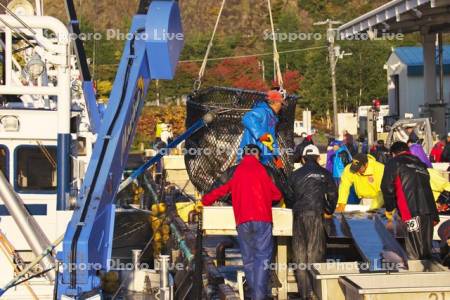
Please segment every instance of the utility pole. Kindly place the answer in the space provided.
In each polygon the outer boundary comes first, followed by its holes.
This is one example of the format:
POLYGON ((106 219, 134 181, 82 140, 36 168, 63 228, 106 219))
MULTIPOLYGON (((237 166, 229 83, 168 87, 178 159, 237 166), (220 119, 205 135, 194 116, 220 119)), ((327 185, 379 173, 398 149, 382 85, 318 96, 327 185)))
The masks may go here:
POLYGON ((338 114, 337 99, 336 76, 336 66, 338 58, 340 54, 338 51, 340 49, 335 47, 335 30, 333 26, 341 24, 343 23, 339 21, 333 21, 328 19, 325 21, 314 23, 315 26, 322 25, 328 25, 327 32, 327 37, 329 57, 331 74, 332 88, 333 113, 333 131, 336 138, 339 136, 338 127, 338 114))
POLYGON ((260 65, 262 73, 262 79, 264 83, 265 81, 265 63, 263 58, 260 63, 260 65))

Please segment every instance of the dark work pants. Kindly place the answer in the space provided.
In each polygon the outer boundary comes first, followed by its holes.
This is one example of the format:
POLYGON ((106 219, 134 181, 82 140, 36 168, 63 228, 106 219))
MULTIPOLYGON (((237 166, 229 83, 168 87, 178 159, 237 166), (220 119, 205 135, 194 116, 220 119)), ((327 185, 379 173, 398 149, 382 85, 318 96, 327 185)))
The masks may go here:
POLYGON ((264 222, 247 222, 237 226, 238 240, 243 260, 245 276, 248 286, 250 287, 252 300, 264 300, 268 296, 269 288, 270 266, 273 253, 273 247, 272 224, 264 222))
POLYGON ((310 296, 313 290, 312 281, 313 279, 309 270, 311 269, 310 264, 322 262, 324 260, 326 244, 326 238, 323 223, 322 215, 315 213, 299 214, 301 213, 294 213, 292 247, 293 261, 296 266, 295 273, 299 292, 302 298, 305 298, 310 296))
POLYGON ((414 260, 419 260, 430 259, 432 255, 432 243, 434 226, 433 225, 433 221, 434 219, 432 215, 426 215, 417 217, 418 221, 418 226, 409 226, 407 221, 407 235, 405 243, 406 249, 407 254, 409 259, 414 260))

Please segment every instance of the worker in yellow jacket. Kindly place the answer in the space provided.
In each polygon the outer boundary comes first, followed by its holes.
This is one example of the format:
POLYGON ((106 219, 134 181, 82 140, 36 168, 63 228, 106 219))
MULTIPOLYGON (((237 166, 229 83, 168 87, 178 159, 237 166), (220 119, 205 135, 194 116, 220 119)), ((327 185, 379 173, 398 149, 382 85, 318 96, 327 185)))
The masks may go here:
POLYGON ((384 203, 381 188, 381 183, 384 172, 384 165, 376 161, 374 157, 370 155, 359 153, 354 156, 351 164, 346 166, 342 175, 339 190, 338 204, 335 212, 344 212, 350 193, 350 189, 353 185, 358 198, 363 199, 372 199, 370 209, 377 209, 382 207, 384 203))
POLYGON ((450 183, 448 179, 441 174, 438 170, 429 168, 428 171, 430 175, 430 183, 435 201, 436 201, 437 208, 440 213, 448 213, 450 210, 450 183))
POLYGON ((445 191, 450 192, 450 183, 447 178, 443 177, 441 173, 438 170, 430 168, 429 167, 428 171, 430 175, 430 182, 433 193, 436 202, 437 200, 441 194, 441 193, 445 191))

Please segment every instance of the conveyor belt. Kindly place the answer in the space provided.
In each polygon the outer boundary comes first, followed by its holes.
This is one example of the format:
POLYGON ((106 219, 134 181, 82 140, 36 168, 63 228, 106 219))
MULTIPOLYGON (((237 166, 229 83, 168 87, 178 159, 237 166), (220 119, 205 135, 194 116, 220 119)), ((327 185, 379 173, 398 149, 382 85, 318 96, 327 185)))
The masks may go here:
POLYGON ((341 222, 341 216, 337 216, 339 217, 334 217, 333 219, 325 221, 325 230, 327 234, 328 238, 341 239, 351 239, 351 236, 348 227, 345 223, 341 222))
MULTIPOLYGON (((378 215, 374 214, 370 214, 356 217, 342 216, 341 222, 343 227, 348 227, 351 237, 363 260, 369 264, 365 271, 383 271, 395 269, 397 266, 388 263, 399 263, 403 262, 403 265, 407 265, 407 260, 405 252, 392 233, 388 231, 378 215), (391 261, 387 258, 382 256, 389 252, 390 256, 395 258, 395 261, 391 261)), ((394 233, 398 231, 395 229, 394 233)))

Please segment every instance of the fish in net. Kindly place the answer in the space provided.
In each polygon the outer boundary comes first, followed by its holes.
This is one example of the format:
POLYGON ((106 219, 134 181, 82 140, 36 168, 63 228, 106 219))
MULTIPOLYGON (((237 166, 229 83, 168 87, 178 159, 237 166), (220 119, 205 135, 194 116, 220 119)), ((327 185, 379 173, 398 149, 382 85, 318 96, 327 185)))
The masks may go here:
MULTIPOLYGON (((190 180, 200 193, 209 192, 217 180, 230 168, 236 164, 238 150, 244 129, 242 118, 246 112, 250 111, 258 101, 265 101, 266 93, 248 90, 219 87, 211 87, 189 95, 187 102, 186 128, 188 128, 199 119, 209 112, 215 112, 215 118, 213 122, 187 139, 185 143, 185 163, 190 180)), ((287 104, 279 114, 279 122, 277 126, 277 136, 281 153, 281 157, 284 164, 284 169, 273 171, 282 180, 286 180, 294 168, 290 153, 294 147, 294 135, 293 131, 297 96, 287 96, 287 104)))

